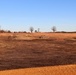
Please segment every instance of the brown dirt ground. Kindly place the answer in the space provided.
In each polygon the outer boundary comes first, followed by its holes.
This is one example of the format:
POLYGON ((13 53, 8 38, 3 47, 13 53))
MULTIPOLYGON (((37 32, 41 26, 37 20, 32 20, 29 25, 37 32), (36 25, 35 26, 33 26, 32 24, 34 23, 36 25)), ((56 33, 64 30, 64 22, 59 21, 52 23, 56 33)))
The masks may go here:
POLYGON ((66 65, 72 64, 76 64, 76 33, 31 33, 33 34, 27 33, 1 33, 0 36, 0 70, 4 70, 17 69, 38 67, 51 66, 66 65))
POLYGON ((76 75, 76 65, 66 65, 64 66, 56 66, 50 67, 52 66, 46 67, 32 68, 22 69, 12 70, 4 71, 0 71, 0 75, 76 75))

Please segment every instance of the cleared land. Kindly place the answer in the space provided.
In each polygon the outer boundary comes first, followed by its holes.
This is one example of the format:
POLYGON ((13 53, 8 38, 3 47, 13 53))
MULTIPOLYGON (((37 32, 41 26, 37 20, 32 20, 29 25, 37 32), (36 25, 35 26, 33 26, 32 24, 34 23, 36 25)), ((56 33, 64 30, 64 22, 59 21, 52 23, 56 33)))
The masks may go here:
MULTIPOLYGON (((0 70, 3 70, 18 69, 28 68, 39 67, 51 66, 54 67, 52 66, 64 65, 76 64, 76 33, 31 33, 33 34, 27 33, 1 33, 0 36, 0 70)), ((74 65, 74 69, 70 69, 73 71, 75 71, 76 66, 74 65)), ((45 73, 44 75, 46 75, 45 73)))
POLYGON ((45 67, 35 68, 21 69, 14 70, 2 71, 1 70, 0 75, 76 75, 76 70, 75 72, 76 68, 76 65, 66 65, 64 66, 58 66, 50 67, 52 66, 48 67, 45 67))

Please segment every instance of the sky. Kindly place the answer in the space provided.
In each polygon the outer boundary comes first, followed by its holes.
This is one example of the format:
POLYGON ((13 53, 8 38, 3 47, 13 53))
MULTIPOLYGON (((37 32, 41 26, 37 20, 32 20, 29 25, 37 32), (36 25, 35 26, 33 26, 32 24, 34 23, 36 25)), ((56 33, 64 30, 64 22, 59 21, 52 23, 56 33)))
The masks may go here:
POLYGON ((34 27, 35 30, 39 28, 41 29, 39 30, 45 32, 49 32, 51 31, 51 27, 54 26, 56 26, 58 32, 59 31, 76 31, 76 0, 0 0, 0 28, 5 30, 18 31, 29 31, 29 29, 31 26, 34 27))

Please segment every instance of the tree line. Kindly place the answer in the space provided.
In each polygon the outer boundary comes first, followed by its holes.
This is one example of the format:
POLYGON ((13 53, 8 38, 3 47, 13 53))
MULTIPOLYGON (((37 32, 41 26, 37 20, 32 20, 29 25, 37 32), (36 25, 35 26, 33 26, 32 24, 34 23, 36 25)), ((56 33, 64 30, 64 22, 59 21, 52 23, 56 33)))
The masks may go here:
MULTIPOLYGON (((36 33, 40 32, 40 28, 36 29, 38 30, 33 29, 35 28, 31 26, 29 29, 29 30, 31 33, 36 32, 36 33)), ((0 32, 3 33, 11 33, 11 31, 10 30, 6 31, 1 29, 1 25, 0 28, 0 32)), ((50 29, 54 32, 56 32, 57 29, 56 26, 54 26, 50 29)), ((25 33, 26 33, 26 31, 22 31, 25 33)), ((19 32, 20 34, 20 31, 19 32)))
MULTIPOLYGON (((56 32, 57 29, 56 26, 54 26, 50 29, 54 32, 56 32)), ((29 29, 31 33, 34 31, 34 29, 33 27, 29 27, 31 28, 29 29)), ((40 32, 40 28, 39 27, 37 31, 36 29, 35 32, 40 32)))

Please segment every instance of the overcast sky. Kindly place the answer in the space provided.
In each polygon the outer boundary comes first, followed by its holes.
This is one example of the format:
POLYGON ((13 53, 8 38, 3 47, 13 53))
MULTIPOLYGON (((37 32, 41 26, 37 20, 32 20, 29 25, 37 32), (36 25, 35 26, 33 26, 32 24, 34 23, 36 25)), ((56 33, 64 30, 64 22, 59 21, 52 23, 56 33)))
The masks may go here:
POLYGON ((29 31, 29 27, 32 26, 36 29, 39 28, 40 28, 41 31, 51 31, 51 27, 54 26, 56 26, 58 31, 60 30, 63 31, 63 30, 68 31, 76 31, 76 0, 0 0, 0 25, 2 29, 16 31, 29 31))

